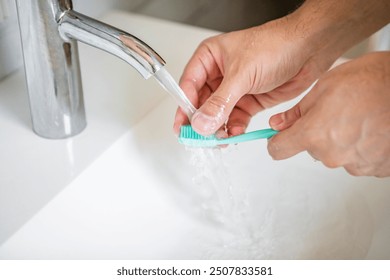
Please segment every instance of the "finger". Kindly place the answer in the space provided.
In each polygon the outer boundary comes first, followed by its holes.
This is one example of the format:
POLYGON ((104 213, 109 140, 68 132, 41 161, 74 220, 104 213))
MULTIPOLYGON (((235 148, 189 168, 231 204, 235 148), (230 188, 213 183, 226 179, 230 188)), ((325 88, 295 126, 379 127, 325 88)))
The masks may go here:
POLYGON ((314 87, 302 100, 291 109, 285 112, 272 116, 269 122, 271 127, 276 130, 280 130, 280 132, 269 140, 268 145, 268 149, 269 153, 273 159, 278 160, 289 158, 307 149, 310 144, 312 148, 315 143, 309 143, 309 138, 307 135, 307 124, 305 127, 305 118, 310 117, 309 111, 314 107, 319 91, 314 87))
POLYGON ((236 107, 237 108, 234 108, 231 114, 227 123, 227 131, 229 136, 234 136, 239 135, 245 133, 247 127, 250 121, 252 116, 245 111, 241 109, 236 107))
MULTIPOLYGON (((223 139, 228 137, 228 133, 225 130, 225 126, 221 127, 215 134, 215 136, 219 139, 223 139)), ((228 147, 228 144, 222 144, 224 145, 220 145, 217 147, 224 148, 228 147)))
POLYGON ((247 91, 246 87, 242 79, 238 76, 227 76, 222 81, 218 88, 205 102, 197 111, 194 115, 191 121, 194 130, 203 135, 210 135, 216 132, 216 130, 224 124, 238 101, 247 91))
POLYGON ((217 58, 211 50, 210 43, 207 42, 211 40, 206 40, 205 42, 201 43, 187 64, 184 70, 180 80, 180 85, 188 85, 192 87, 197 92, 201 90, 207 82, 212 83, 212 81, 220 79, 222 76, 220 69, 217 62, 217 58))
POLYGON ((304 138, 305 140, 304 132, 302 128, 302 121, 298 121, 289 128, 282 131, 277 134, 271 138, 268 142, 268 151, 272 158, 276 160, 280 160, 284 159, 289 158, 305 150, 306 150, 305 143, 304 138))
MULTIPOLYGON (((206 43, 202 43, 195 52, 186 66, 180 80, 180 86, 186 95, 195 107, 199 107, 200 104, 203 104, 204 100, 210 96, 212 88, 218 87, 221 79, 220 71, 212 53, 206 43)), ((173 129, 177 136, 180 132, 180 126, 190 123, 187 117, 181 109, 178 109, 175 117, 173 129)))
POLYGON ((269 121, 269 125, 274 129, 279 131, 284 130, 290 127, 298 120, 308 112, 314 105, 317 99, 320 92, 317 87, 315 87, 305 96, 304 96, 302 100, 293 107, 286 111, 272 116, 269 121))
MULTIPOLYGON (((190 90, 186 90, 191 94, 188 94, 189 98, 189 99, 196 108, 200 105, 198 104, 203 104, 210 96, 212 92, 212 89, 207 85, 205 85, 197 94, 196 92, 192 94, 190 90)), ((177 136, 180 132, 180 127, 183 125, 189 124, 190 122, 187 116, 183 110, 179 107, 176 113, 173 130, 177 136)), ((184 89, 186 85, 183 85, 184 89)))
POLYGON ((189 124, 189 121, 187 116, 180 107, 179 107, 176 112, 173 128, 173 131, 176 136, 177 136, 180 134, 180 130, 181 126, 188 124, 189 124))
POLYGON ((292 126, 297 120, 301 118, 302 114, 301 109, 301 104, 299 103, 290 109, 286 111, 272 116, 269 121, 269 125, 275 130, 281 131, 286 129, 292 126))
POLYGON ((245 95, 239 100, 231 113, 227 122, 227 126, 228 134, 231 136, 239 135, 245 132, 248 125, 252 117, 264 109, 261 105, 253 95, 247 94, 249 95, 245 95))

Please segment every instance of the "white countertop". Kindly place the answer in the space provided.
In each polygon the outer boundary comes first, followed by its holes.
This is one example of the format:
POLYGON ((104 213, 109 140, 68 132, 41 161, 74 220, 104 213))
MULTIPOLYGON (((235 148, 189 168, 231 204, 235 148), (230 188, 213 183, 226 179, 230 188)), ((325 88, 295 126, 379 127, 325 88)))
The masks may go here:
MULTIPOLYGON (((152 77, 146 81, 131 67, 117 58, 86 45, 79 44, 79 49, 88 127, 80 134, 70 139, 60 140, 50 140, 39 137, 33 133, 30 120, 28 100, 23 69, 18 71, 0 82, 0 233, 0 245, 4 242, 37 212, 62 190, 117 140, 122 136, 163 100, 168 96, 152 77)), ((185 64, 200 41, 216 32, 169 22, 153 18, 116 11, 108 13, 102 20, 129 32, 140 38, 152 46, 167 62, 167 68, 177 80, 185 64), (173 44, 180 38, 180 44, 173 44)), ((171 111, 172 118, 176 112, 171 111)))

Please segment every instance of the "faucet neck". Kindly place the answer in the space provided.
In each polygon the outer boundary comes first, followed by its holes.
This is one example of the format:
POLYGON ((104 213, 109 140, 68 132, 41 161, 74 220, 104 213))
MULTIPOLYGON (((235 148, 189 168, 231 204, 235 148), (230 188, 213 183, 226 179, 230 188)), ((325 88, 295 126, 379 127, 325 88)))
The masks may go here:
POLYGON ((36 0, 32 1, 16 0, 23 51, 27 84, 28 88, 33 129, 40 136, 57 139, 69 137, 77 134, 85 128, 86 124, 77 42, 77 40, 108 52, 124 60, 136 69, 144 78, 148 78, 164 66, 165 62, 155 51, 142 41, 134 36, 121 30, 88 17, 72 10, 72 0, 36 0))
POLYGON ((153 75, 161 68, 165 65, 165 61, 149 46, 141 40, 134 36, 126 32, 96 20, 72 10, 68 10, 62 14, 59 24, 59 32, 64 41, 76 40, 110 53, 122 59, 133 67, 146 79, 153 75))

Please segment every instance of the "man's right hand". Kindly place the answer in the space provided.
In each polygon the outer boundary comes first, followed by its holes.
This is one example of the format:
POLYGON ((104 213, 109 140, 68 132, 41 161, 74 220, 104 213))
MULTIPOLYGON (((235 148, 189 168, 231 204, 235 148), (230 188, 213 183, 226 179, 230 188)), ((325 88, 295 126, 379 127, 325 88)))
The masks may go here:
MULTIPOLYGON (((229 135, 236 135, 244 132, 252 116, 264 109, 293 98, 299 94, 311 84, 319 75, 328 68, 333 61, 320 66, 312 60, 310 54, 310 48, 304 45, 304 40, 292 37, 296 36, 289 30, 293 25, 284 18, 255 28, 225 34, 207 39, 200 45, 188 63, 181 78, 180 86, 198 109, 191 121, 193 128, 199 133, 205 135, 214 134, 228 119, 227 126, 229 135)), ((174 130, 178 134, 180 126, 188 122, 186 115, 178 108, 174 126, 174 130)))

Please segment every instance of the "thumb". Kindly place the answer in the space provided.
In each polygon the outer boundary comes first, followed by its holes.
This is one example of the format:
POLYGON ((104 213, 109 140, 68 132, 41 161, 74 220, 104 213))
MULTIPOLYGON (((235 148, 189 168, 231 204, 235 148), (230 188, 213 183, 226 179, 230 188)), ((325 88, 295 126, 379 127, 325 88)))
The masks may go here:
POLYGON ((302 114, 302 112, 300 102, 290 109, 286 111, 272 116, 269 121, 269 125, 270 125, 272 129, 276 130, 281 131, 288 128, 294 124, 297 120, 301 118, 302 114))
POLYGON ((225 123, 236 104, 243 95, 248 91, 246 86, 242 81, 244 80, 237 76, 230 77, 228 78, 225 76, 218 88, 205 102, 197 111, 194 115, 191 121, 191 124, 195 131, 202 135, 212 135, 225 123))
POLYGON ((304 128, 307 114, 315 103, 316 97, 315 91, 314 93, 310 93, 303 98, 300 102, 290 109, 286 111, 273 116, 270 118, 269 123, 272 128, 281 131, 269 140, 268 145, 268 151, 272 158, 278 160, 289 158, 307 149, 307 142, 306 131, 304 128))
POLYGON ((304 133, 301 127, 302 121, 297 121, 294 125, 280 132, 271 138, 268 142, 268 151, 272 158, 276 160, 280 160, 284 159, 289 158, 307 149, 306 148, 304 139, 305 139, 304 133))

